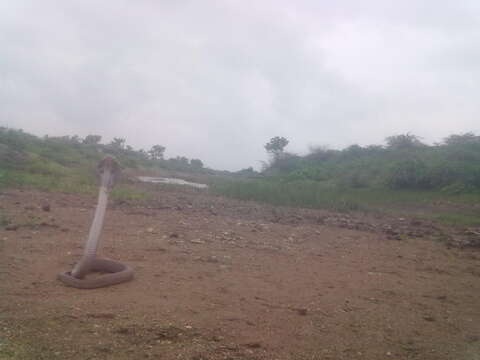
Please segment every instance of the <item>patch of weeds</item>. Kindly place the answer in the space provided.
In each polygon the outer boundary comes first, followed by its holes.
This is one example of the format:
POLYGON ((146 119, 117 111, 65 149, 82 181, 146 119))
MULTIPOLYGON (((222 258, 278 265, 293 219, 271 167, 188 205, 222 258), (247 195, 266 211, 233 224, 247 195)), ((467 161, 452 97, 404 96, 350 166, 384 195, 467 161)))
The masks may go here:
POLYGON ((295 181, 289 182, 266 180, 254 180, 252 181, 233 181, 221 183, 213 185, 210 192, 214 194, 226 196, 243 200, 253 200, 279 206, 286 206, 312 208, 319 208, 342 212, 366 210, 361 197, 355 196, 340 188, 317 182, 309 181, 295 181))
POLYGON ((42 360, 59 359, 51 349, 49 349, 47 345, 36 342, 29 343, 27 342, 22 342, 13 340, 3 344, 0 344, 0 359, 10 359, 14 360, 18 359, 31 360, 42 360))
POLYGON ((11 222, 11 221, 5 214, 1 214, 0 212, 0 227, 2 228, 10 224, 11 222))
POLYGON ((127 185, 119 185, 114 187, 111 193, 112 199, 119 201, 131 201, 138 202, 145 201, 148 197, 148 192, 139 189, 133 186, 127 185))
POLYGON ((366 210, 362 205, 354 201, 352 201, 347 199, 345 200, 341 200, 335 201, 331 203, 330 209, 337 212, 342 212, 344 213, 353 211, 357 211, 366 210))
POLYGON ((14 359, 16 355, 12 348, 11 347, 3 344, 0 344, 0 358, 3 359, 14 359))
POLYGON ((0 173, 0 187, 20 187, 30 189, 35 189, 50 192, 85 193, 92 194, 96 192, 97 187, 94 181, 93 177, 81 176, 72 171, 72 173, 67 175, 57 175, 36 173, 32 173, 16 170, 8 170, 0 173))
POLYGON ((447 225, 459 226, 460 227, 480 226, 480 218, 478 215, 474 215, 458 213, 447 213, 445 214, 436 214, 432 216, 433 219, 438 221, 447 225))

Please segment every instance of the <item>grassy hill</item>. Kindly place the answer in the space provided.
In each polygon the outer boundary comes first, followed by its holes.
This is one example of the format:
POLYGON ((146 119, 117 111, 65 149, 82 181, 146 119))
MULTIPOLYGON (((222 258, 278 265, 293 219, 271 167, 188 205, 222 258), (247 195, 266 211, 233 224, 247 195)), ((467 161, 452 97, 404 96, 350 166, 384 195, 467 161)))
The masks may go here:
POLYGON ((110 144, 100 144, 101 137, 97 135, 90 135, 83 139, 76 136, 48 137, 40 138, 20 130, 0 127, 0 186, 24 186, 50 190, 82 192, 94 191, 96 186, 95 175, 95 168, 98 161, 107 154, 114 155, 123 168, 152 172, 159 170, 179 171, 186 173, 206 174, 215 173, 214 171, 203 167, 203 163, 197 159, 190 160, 184 157, 163 159, 163 155, 155 158, 143 150, 136 150, 125 144, 125 140, 116 138, 110 144))
MULTIPOLYGON (((427 145, 411 134, 388 137, 386 146, 375 145, 364 147, 354 145, 342 150, 319 148, 312 149, 308 155, 301 156, 286 152, 277 152, 260 174, 250 168, 234 173, 205 169, 201 163, 181 157, 171 159, 155 158, 143 150, 134 150, 121 139, 115 139, 109 144, 100 144, 100 136, 92 136, 82 139, 76 136, 48 137, 40 138, 19 130, 0 127, 0 187, 26 187, 52 191, 95 193, 97 188, 95 174, 96 163, 106 154, 113 154, 123 167, 134 173, 165 174, 210 183, 210 193, 246 200, 253 200, 278 205, 331 209, 339 211, 364 210, 376 210, 389 211, 397 207, 412 210, 418 207, 425 209, 435 209, 435 203, 460 204, 466 208, 436 215, 451 223, 480 224, 480 137, 473 134, 452 135, 439 144, 427 145)), ((146 196, 136 188, 127 184, 121 184, 115 188, 113 196, 136 199, 146 196)))
POLYGON ((480 201, 480 137, 470 133, 466 134, 449 136, 441 143, 433 145, 424 144, 415 135, 407 134, 389 137, 385 146, 375 145, 364 147, 354 145, 342 150, 334 150, 320 147, 311 150, 309 154, 302 156, 282 151, 275 153, 265 167, 262 178, 225 182, 215 187, 216 192, 239 199, 260 201, 278 205, 324 208, 342 211, 359 210, 374 210, 389 211, 398 207, 411 212, 420 207, 425 216, 429 216, 429 209, 448 223, 480 224, 480 214, 478 205, 480 201), (439 203, 446 204, 457 204, 444 213, 437 213, 439 203), (464 209, 458 211, 458 205, 464 209))

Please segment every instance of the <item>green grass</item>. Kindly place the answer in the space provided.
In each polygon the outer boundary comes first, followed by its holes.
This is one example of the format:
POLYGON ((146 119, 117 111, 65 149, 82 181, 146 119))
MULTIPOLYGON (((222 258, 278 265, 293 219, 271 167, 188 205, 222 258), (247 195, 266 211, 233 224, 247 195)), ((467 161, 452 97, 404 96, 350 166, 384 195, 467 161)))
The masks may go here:
MULTIPOLYGON (((17 170, 0 170, 0 188, 3 187, 33 189, 50 192, 76 193, 89 194, 96 194, 98 190, 98 185, 94 175, 86 169, 68 169, 68 171, 61 175, 57 174, 33 173, 17 170)), ((142 201, 147 199, 148 193, 131 185, 118 184, 112 191, 111 198, 116 200, 135 201, 142 201)), ((2 217, 0 215, 0 227, 2 217)))
POLYGON ((0 171, 0 187, 17 187, 31 189, 36 189, 44 191, 70 192, 79 193, 94 193, 97 187, 93 178, 77 172, 70 169, 69 173, 60 175, 56 174, 32 173, 19 170, 7 170, 0 171))
POLYGON ((480 226, 480 215, 476 215, 459 213, 446 213, 444 214, 432 214, 431 218, 447 225, 459 226, 464 227, 469 227, 480 226))
POLYGON ((243 200, 251 200, 276 205, 298 207, 328 209, 344 211, 355 210, 377 210, 386 207, 399 208, 417 206, 430 206, 438 201, 468 204, 480 203, 480 191, 468 193, 452 194, 439 191, 403 190, 394 190, 386 188, 356 188, 340 187, 328 182, 302 181, 286 181, 270 179, 263 180, 230 181, 214 184, 210 190, 215 194, 243 200))
POLYGON ((138 189, 131 185, 119 185, 114 187, 111 193, 112 199, 117 200, 130 201, 139 202, 143 201, 147 199, 149 195, 149 193, 143 190, 138 189))
POLYGON ((9 217, 4 214, 0 213, 0 228, 2 228, 10 224, 11 220, 10 221, 9 217))

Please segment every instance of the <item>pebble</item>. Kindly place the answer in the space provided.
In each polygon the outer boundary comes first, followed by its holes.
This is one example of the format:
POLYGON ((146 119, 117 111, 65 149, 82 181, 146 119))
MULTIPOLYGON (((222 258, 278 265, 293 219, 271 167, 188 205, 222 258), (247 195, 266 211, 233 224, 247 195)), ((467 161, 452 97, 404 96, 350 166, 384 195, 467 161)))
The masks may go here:
POLYGON ((205 244, 205 241, 204 241, 200 239, 194 239, 190 240, 191 243, 198 244, 205 244))

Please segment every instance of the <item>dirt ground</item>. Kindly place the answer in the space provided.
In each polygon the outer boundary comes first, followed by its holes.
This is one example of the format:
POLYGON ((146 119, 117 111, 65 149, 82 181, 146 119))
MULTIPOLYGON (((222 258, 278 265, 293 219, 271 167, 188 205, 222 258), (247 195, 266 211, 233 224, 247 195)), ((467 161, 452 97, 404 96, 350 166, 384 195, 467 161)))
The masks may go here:
POLYGON ((56 279, 57 274, 70 269, 80 257, 92 217, 96 200, 93 196, 9 190, 0 194, 0 209, 11 222, 0 234, 0 359, 279 359, 374 359, 480 360, 480 253, 478 249, 447 246, 443 240, 455 237, 455 233, 415 219, 382 216, 334 214, 322 211, 282 209, 208 196, 199 191, 186 191, 157 187, 157 197, 141 205, 123 201, 113 201, 108 210, 100 248, 100 255, 127 263, 135 269, 134 281, 106 288, 85 290, 66 287, 56 279))

